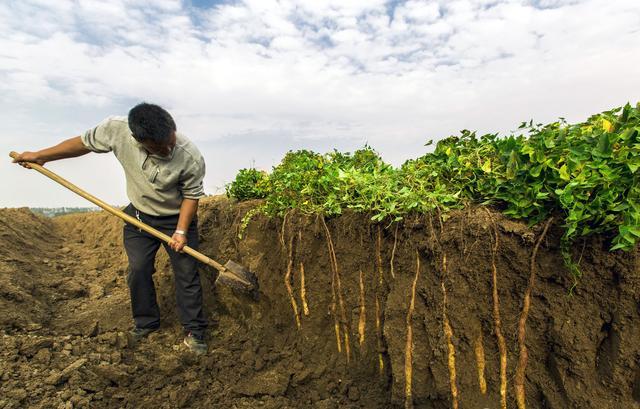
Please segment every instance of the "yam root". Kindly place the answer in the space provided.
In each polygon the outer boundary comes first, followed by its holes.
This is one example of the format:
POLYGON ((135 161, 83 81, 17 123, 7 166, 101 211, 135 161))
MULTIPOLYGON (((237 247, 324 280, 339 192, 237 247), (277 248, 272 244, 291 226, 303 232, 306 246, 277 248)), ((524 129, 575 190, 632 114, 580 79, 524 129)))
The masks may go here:
POLYGON ((341 282, 337 260, 331 234, 324 218, 321 218, 327 239, 327 243, 333 274, 332 287, 334 291, 334 298, 332 312, 334 316, 336 328, 336 332, 338 343, 340 343, 339 328, 336 315, 335 300, 335 294, 337 294, 337 299, 340 310, 340 316, 342 324, 342 329, 344 340, 344 344, 347 362, 348 364, 351 358, 349 333, 347 317, 346 316, 346 309, 342 294, 341 282))
POLYGON ((394 262, 396 250, 397 249, 398 233, 399 223, 397 223, 396 226, 394 233, 394 243, 392 249, 390 261, 390 273, 392 278, 395 279, 395 269, 394 262))
POLYGON ((443 279, 441 282, 441 287, 443 295, 443 325, 444 333, 448 349, 448 357, 447 362, 449 371, 451 395, 452 399, 452 409, 458 409, 458 392, 456 376, 455 355, 455 347, 453 343, 453 331, 447 315, 447 294, 444 280, 447 274, 447 261, 446 254, 444 254, 442 263, 443 265, 443 279))
POLYGON ((365 341, 366 319, 365 294, 364 281, 363 272, 360 268, 359 275, 359 279, 360 295, 359 299, 360 303, 359 316, 358 332, 359 336, 359 343, 361 351, 363 351, 365 341))
POLYGON ((482 332, 480 332, 475 342, 474 348, 476 357, 478 377, 478 382, 480 391, 484 396, 487 391, 487 386, 485 376, 485 356, 484 349, 482 332))
POLYGON ((516 400, 518 409, 526 409, 525 390, 524 384, 525 380, 525 375, 528 358, 528 353, 525 342, 526 323, 531 303, 531 295, 535 282, 535 263, 538 251, 552 221, 554 221, 552 216, 546 223, 542 232, 534 248, 530 261, 530 275, 528 285, 524 297, 523 306, 518 325, 518 336, 519 356, 514 379, 516 400))
POLYGON ((306 293, 305 274, 304 264, 301 260, 299 265, 300 275, 300 292, 303 309, 304 316, 308 316, 310 312, 309 310, 308 303, 306 296, 306 293))
POLYGON ((407 332, 405 350, 405 409, 409 409, 413 408, 412 389, 412 350, 413 346, 412 337, 412 317, 415 306, 415 298, 416 290, 420 269, 420 260, 418 252, 416 250, 416 273, 412 285, 410 302, 406 318, 407 332))
POLYGON ((494 332, 497 340, 500 360, 500 383, 501 409, 507 409, 507 348, 505 339, 502 333, 502 327, 500 311, 500 305, 498 291, 498 273, 496 263, 496 256, 499 243, 499 238, 495 223, 491 214, 486 208, 485 210, 492 223, 494 232, 492 252, 491 254, 492 272, 492 288, 493 308, 494 332))
POLYGON ((385 370, 384 366, 383 351, 382 338, 381 317, 380 304, 378 296, 376 294, 375 302, 376 324, 376 332, 377 344, 379 367, 379 372, 380 376, 383 376, 385 370))
POLYGON ((289 241, 288 262, 287 271, 284 278, 284 281, 293 311, 296 324, 298 331, 301 327, 301 324, 298 309, 297 303, 293 294, 293 291, 291 283, 291 277, 293 266, 293 237, 292 235, 289 241))
MULTIPOLYGON (((301 257, 300 260, 299 266, 300 278, 300 294, 303 310, 304 315, 307 316, 309 315, 309 309, 306 294, 305 272, 304 265, 301 257)), ((298 248, 302 248, 302 232, 300 229, 298 232, 298 248)))

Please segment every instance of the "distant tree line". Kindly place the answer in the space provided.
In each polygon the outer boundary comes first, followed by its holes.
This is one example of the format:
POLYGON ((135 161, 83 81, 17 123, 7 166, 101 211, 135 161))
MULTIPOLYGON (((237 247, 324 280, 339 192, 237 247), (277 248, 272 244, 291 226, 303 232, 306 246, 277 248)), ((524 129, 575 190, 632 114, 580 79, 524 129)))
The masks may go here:
POLYGON ((51 208, 37 207, 33 207, 29 209, 33 212, 42 214, 48 217, 54 217, 74 213, 82 213, 96 211, 100 209, 96 207, 63 207, 51 208))

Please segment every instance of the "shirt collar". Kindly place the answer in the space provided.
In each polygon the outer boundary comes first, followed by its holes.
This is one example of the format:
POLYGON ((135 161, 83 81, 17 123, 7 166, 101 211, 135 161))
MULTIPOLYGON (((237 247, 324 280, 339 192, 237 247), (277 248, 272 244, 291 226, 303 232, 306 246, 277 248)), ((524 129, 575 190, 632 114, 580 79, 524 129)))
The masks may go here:
POLYGON ((149 154, 150 157, 158 160, 165 161, 170 161, 173 157, 176 149, 175 145, 171 150, 169 154, 166 156, 162 156, 154 154, 149 154))
POLYGON ((131 142, 136 146, 137 146, 139 150, 149 157, 150 157, 157 160, 164 161, 170 161, 173 157, 175 153, 176 149, 176 146, 173 147, 170 152, 167 156, 162 156, 154 154, 149 153, 140 142, 138 142, 131 134, 130 138, 131 142))

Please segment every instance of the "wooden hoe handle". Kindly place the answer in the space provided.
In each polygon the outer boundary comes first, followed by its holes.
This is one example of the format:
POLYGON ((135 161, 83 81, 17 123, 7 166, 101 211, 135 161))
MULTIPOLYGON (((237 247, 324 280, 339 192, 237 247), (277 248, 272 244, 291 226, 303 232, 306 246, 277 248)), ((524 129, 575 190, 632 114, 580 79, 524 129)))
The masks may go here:
MULTIPOLYGON (((76 186, 70 182, 51 171, 36 163, 30 162, 25 162, 33 169, 62 185, 70 190, 86 199, 110 213, 120 218, 126 222, 139 228, 161 240, 168 243, 172 240, 169 236, 140 221, 118 209, 113 207, 94 196, 76 186)), ((211 266, 224 273, 227 269, 219 263, 188 246, 184 246, 183 251, 203 263, 211 266)), ((14 159, 19 155, 15 152, 11 152, 9 156, 14 159)))

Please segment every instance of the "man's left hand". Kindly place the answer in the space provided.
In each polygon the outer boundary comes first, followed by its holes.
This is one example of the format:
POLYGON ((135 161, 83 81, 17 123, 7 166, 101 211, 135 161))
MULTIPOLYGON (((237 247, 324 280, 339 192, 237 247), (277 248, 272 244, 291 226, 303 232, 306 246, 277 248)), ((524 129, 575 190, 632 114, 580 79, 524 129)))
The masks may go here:
POLYGON ((179 233, 175 233, 172 235, 172 239, 169 245, 174 251, 179 252, 183 252, 183 248, 187 245, 187 237, 184 235, 179 233))

